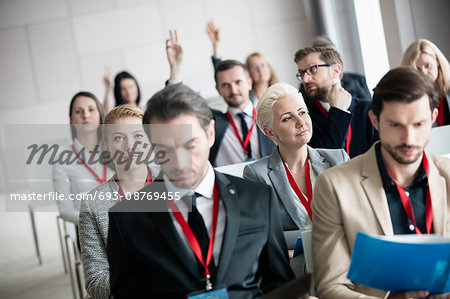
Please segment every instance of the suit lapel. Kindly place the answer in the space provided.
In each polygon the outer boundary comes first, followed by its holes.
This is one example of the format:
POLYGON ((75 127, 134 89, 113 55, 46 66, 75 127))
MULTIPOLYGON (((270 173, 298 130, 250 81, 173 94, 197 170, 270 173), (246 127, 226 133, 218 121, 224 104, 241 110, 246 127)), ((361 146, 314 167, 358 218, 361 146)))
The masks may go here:
POLYGON ((216 183, 218 186, 220 194, 220 199, 222 200, 226 214, 226 221, 219 261, 218 268, 217 281, 221 281, 226 273, 229 264, 233 253, 240 225, 240 213, 237 195, 237 191, 225 175, 215 171, 216 183))
MULTIPOLYGON (((181 235, 180 235, 175 227, 174 222, 169 210, 166 212, 150 213, 156 227, 161 236, 167 243, 174 254, 178 259, 180 263, 184 265, 193 276, 198 277, 202 277, 203 273, 200 273, 195 256, 189 250, 193 251, 185 245, 181 235)), ((167 192, 167 190, 164 183, 162 170, 159 175, 155 180, 159 184, 151 184, 144 188, 144 190, 148 189, 148 192, 155 192, 154 187, 157 186, 160 193, 167 192)))
POLYGON ((305 226, 300 222, 301 216, 297 212, 297 208, 292 198, 292 192, 291 187, 288 181, 282 159, 277 148, 272 154, 269 158, 268 165, 269 170, 268 175, 274 189, 285 208, 287 212, 296 225, 299 229, 305 226))
POLYGON ((320 155, 316 150, 311 147, 308 146, 308 151, 309 159, 314 176, 311 181, 315 182, 316 179, 319 174, 324 171, 330 168, 330 164, 327 162, 325 162, 325 158, 321 156, 320 155))
POLYGON ((434 233, 438 234, 443 235, 445 231, 445 211, 447 211, 446 204, 446 193, 445 195, 446 190, 445 179, 440 175, 438 170, 435 165, 431 154, 427 153, 427 157, 429 162, 430 167, 429 172, 429 186, 432 203, 433 217, 433 225, 434 233))
POLYGON ((361 184, 370 203, 382 230, 385 235, 393 235, 393 228, 386 196, 379 171, 376 158, 375 149, 375 145, 373 145, 371 149, 365 154, 361 156, 362 164, 361 176, 362 176, 361 184))
POLYGON ((197 263, 195 256, 187 250, 193 250, 187 248, 180 235, 176 229, 173 222, 170 212, 163 212, 161 213, 153 213, 152 218, 155 220, 154 223, 162 237, 166 241, 170 248, 181 264, 183 264, 187 269, 195 277, 203 277, 204 274, 200 272, 197 263))

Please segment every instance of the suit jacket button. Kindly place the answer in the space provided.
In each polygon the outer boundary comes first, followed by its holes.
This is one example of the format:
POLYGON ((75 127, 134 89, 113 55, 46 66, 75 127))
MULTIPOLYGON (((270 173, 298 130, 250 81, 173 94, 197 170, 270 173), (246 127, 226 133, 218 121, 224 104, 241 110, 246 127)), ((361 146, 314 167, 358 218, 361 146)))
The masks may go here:
POLYGON ((233 195, 237 192, 233 189, 229 189, 229 193, 232 195, 233 195))

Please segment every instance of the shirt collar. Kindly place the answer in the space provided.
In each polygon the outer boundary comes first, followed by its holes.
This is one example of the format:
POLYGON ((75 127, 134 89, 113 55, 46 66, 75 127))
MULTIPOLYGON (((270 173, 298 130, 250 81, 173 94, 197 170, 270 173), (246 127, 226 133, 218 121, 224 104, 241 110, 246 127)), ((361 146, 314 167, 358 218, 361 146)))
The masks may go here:
POLYGON ((319 102, 326 111, 329 112, 331 106, 330 105, 328 102, 324 102, 319 100, 319 102))
POLYGON ((244 108, 242 112, 240 109, 231 107, 228 108, 228 112, 234 117, 235 116, 239 113, 243 112, 250 116, 253 116, 253 105, 250 100, 249 102, 244 108))
POLYGON ((202 181, 200 183, 194 191, 202 196, 210 199, 213 195, 213 191, 215 182, 215 174, 213 169, 210 163, 208 161, 208 169, 206 174, 202 181))
MULTIPOLYGON (((375 147, 376 157, 378 166, 382 180, 384 189, 386 190, 390 190, 390 188, 396 188, 396 185, 394 181, 388 172, 384 164, 383 159, 381 153, 381 142, 379 142, 375 147)), ((427 180, 427 176, 423 166, 422 162, 419 171, 411 185, 406 188, 418 183, 422 183, 425 180, 427 180)))
POLYGON ((208 169, 206 174, 203 179, 195 189, 194 191, 190 189, 179 188, 172 184, 172 183, 165 173, 163 176, 165 185, 168 191, 179 192, 176 194, 180 194, 180 198, 186 195, 192 195, 194 192, 199 194, 204 197, 208 198, 212 198, 215 181, 215 173, 209 161, 208 163, 208 169))

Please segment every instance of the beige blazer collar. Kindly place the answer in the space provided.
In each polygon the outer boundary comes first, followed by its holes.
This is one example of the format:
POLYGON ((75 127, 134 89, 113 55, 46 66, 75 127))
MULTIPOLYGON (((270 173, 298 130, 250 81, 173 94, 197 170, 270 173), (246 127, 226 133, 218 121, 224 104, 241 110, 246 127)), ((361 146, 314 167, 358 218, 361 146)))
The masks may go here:
MULTIPOLYGON (((362 175, 361 184, 376 216, 379 222, 380 227, 385 235, 393 235, 393 229, 388 205, 386 196, 379 171, 376 158, 375 147, 375 143, 367 153, 361 156, 362 162, 361 177, 362 175)), ((441 176, 434 162, 432 154, 426 153, 430 165, 429 178, 429 185, 432 202, 433 214, 433 223, 434 233, 442 235, 445 231, 445 211, 447 211, 445 197, 446 199, 446 191, 445 178, 441 176)))

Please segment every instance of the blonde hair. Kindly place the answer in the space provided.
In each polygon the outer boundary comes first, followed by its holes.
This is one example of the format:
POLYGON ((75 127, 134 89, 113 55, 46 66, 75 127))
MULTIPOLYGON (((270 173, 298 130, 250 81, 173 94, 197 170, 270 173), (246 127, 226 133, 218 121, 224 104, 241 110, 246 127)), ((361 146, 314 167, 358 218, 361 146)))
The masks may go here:
POLYGON ((111 124, 116 120, 121 118, 130 117, 143 118, 144 112, 135 105, 131 104, 123 104, 114 108, 106 115, 104 120, 104 124, 111 124))
MULTIPOLYGON (((258 52, 254 52, 247 56, 246 63, 247 68, 250 70, 250 59, 254 57, 256 57, 264 59, 266 61, 269 68, 271 72, 271 76, 269 80, 268 85, 271 86, 271 85, 279 82, 278 76, 277 75, 274 69, 268 59, 262 54, 258 52)), ((253 80, 252 85, 252 89, 254 89, 254 86, 253 86, 255 83, 253 80)))
POLYGON ((435 82, 441 96, 446 95, 450 87, 450 68, 448 60, 446 58, 436 45, 430 41, 425 39, 419 39, 413 43, 408 47, 404 53, 402 58, 401 65, 406 66, 410 66, 416 68, 416 61, 420 55, 420 54, 425 53, 430 55, 436 59, 438 66, 438 76, 435 82))
POLYGON ((272 130, 273 126, 273 107, 276 102, 287 96, 293 96, 303 101, 304 101, 302 96, 298 89, 287 83, 280 82, 282 83, 276 83, 271 86, 266 90, 257 104, 257 118, 256 122, 258 126, 265 135, 264 128, 266 127, 272 130))
MULTIPOLYGON (((110 124, 112 124, 118 119, 129 117, 133 117, 141 119, 143 118, 144 112, 134 104, 123 104, 114 108, 108 112, 104 119, 104 123, 105 125, 110 124)), ((103 126, 103 135, 106 142, 107 140, 107 134, 106 130, 108 126, 103 126)))

